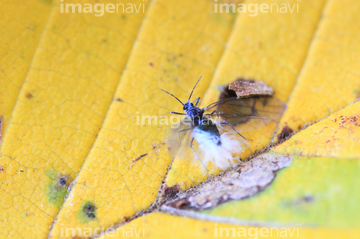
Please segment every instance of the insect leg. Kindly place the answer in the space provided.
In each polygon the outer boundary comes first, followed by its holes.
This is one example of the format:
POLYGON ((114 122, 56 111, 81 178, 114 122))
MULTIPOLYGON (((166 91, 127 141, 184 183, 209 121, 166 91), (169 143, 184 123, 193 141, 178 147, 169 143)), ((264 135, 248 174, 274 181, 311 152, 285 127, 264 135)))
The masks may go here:
POLYGON ((172 111, 169 113, 173 114, 182 115, 187 115, 184 113, 174 112, 172 111))
POLYGON ((241 135, 230 123, 226 122, 220 122, 219 124, 223 125, 227 125, 231 127, 237 134, 243 138, 243 139, 252 141, 252 139, 248 139, 241 135))
POLYGON ((193 129, 191 128, 186 128, 188 129, 183 129, 179 131, 178 131, 179 145, 181 144, 181 143, 180 133, 193 129))
POLYGON ((199 160, 203 166, 206 170, 208 173, 209 171, 208 170, 201 159, 200 158, 196 152, 193 148, 192 146, 193 146, 194 137, 193 137, 190 142, 190 147, 193 152, 199 160))

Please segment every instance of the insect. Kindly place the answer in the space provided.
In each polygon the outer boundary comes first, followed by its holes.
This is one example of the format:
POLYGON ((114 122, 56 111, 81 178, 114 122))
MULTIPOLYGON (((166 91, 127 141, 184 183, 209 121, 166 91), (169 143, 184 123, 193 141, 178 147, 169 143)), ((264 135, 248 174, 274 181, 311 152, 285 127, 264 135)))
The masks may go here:
POLYGON ((189 127, 177 131, 177 135, 180 145, 181 141, 181 134, 190 131, 191 139, 189 145, 194 154, 200 161, 207 171, 206 162, 211 161, 218 167, 224 169, 230 166, 233 159, 233 154, 244 151, 244 146, 251 140, 244 137, 236 128, 242 131, 253 130, 279 118, 282 114, 285 108, 285 103, 277 99, 268 96, 264 97, 239 98, 228 92, 223 92, 221 99, 203 108, 199 108, 200 96, 193 101, 191 101, 192 94, 202 77, 200 76, 192 90, 186 103, 184 103, 178 98, 165 90, 161 90, 173 97, 182 104, 184 112, 176 112, 172 111, 169 113, 186 116, 181 123, 189 127), (203 157, 200 157, 193 146, 195 139, 198 144, 203 157))

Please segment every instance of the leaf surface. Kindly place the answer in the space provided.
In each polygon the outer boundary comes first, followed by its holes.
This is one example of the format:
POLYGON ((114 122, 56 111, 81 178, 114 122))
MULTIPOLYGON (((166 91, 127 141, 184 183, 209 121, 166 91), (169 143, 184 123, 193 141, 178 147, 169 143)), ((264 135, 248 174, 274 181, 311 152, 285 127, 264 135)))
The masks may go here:
MULTIPOLYGON (((0 173, 1 181, 1 221, 3 222, 5 234, 20 236, 30 235, 35 238, 44 238, 48 233, 48 229, 52 223, 62 204, 69 184, 73 181, 92 145, 104 118, 130 51, 137 32, 134 28, 139 28, 143 14, 138 15, 128 14, 121 18, 113 14, 106 15, 101 18, 93 16, 78 14, 64 14, 60 12, 59 2, 55 2, 35 52, 28 72, 21 75, 26 76, 23 84, 0 148, 0 159, 4 172, 0 173), (58 181, 62 178, 66 178, 64 186, 58 181)), ((43 3, 34 3, 33 8, 36 9, 36 4, 41 7, 43 3)), ((42 11, 39 17, 45 18, 42 11)), ((14 8, 16 3, 11 3, 14 8)))
POLYGON ((296 84, 288 102, 288 109, 281 121, 278 130, 278 135, 285 127, 289 127, 292 131, 297 131, 304 126, 315 122, 339 110, 359 98, 360 86, 360 76, 358 56, 360 52, 360 49, 357 44, 360 40, 360 26, 354 22, 360 22, 360 17, 358 13, 360 6, 358 2, 354 2, 350 0, 340 1, 328 1, 324 11, 322 20, 319 25, 313 40, 307 57, 296 84))
MULTIPOLYGON (((130 1, 140 10, 133 9, 126 13, 104 12, 103 17, 92 13, 62 13, 63 3, 88 4, 94 7, 109 3, 105 0, 21 0, 13 1, 3 0, 0 9, 0 116, 3 120, 0 145, 0 238, 86 238, 97 236, 106 238, 115 236, 105 230, 115 230, 117 239, 141 232, 145 238, 215 238, 221 228, 238 233, 239 227, 251 234, 256 229, 286 228, 297 231, 302 238, 357 238, 360 233, 358 200, 360 196, 358 188, 360 148, 359 95, 359 20, 360 2, 348 0, 286 1, 293 13, 258 13, 255 17, 248 12, 215 13, 215 1, 169 0, 130 1), (240 78, 263 81, 274 89, 276 99, 286 103, 287 109, 280 122, 274 121, 255 130, 246 130, 246 125, 241 125, 243 136, 253 141, 238 158, 243 160, 262 151, 271 151, 245 163, 241 162, 225 173, 209 163, 209 175, 185 144, 174 158, 166 142, 172 127, 169 111, 183 112, 181 104, 160 89, 168 90, 185 103, 199 75, 204 75, 192 96, 201 98, 202 108, 218 100, 224 87, 240 78), (189 208, 162 207, 173 200, 178 203, 180 194, 191 200, 194 192, 217 201, 209 206, 205 200, 197 205, 207 205, 208 210, 194 211, 189 208), (292 159, 292 163, 278 172, 280 160, 262 164, 262 172, 240 174, 245 165, 250 173, 260 158, 273 154, 292 159), (231 187, 241 188, 252 179, 255 189, 253 193, 235 197, 231 187), (218 200, 216 189, 226 189, 221 195, 227 200, 218 200), (241 177, 226 178, 226 173, 234 173, 241 177), (222 182, 221 187, 211 187, 216 180, 222 182), (63 235, 70 230, 74 235, 63 235)), ((285 4, 283 0, 244 0, 248 7, 258 3, 285 4)), ((243 0, 221 0, 220 3, 239 4, 243 0)), ((113 0, 113 4, 128 6, 129 1, 113 0)))
POLYGON ((126 220, 142 210, 148 209, 155 199, 172 159, 164 140, 170 125, 160 125, 156 120, 152 125, 146 121, 141 125, 141 117, 165 115, 171 110, 179 109, 181 105, 159 89, 174 89, 173 93, 182 99, 188 97, 189 93, 188 89, 194 84, 194 80, 202 73, 205 80, 195 93, 204 92, 224 48, 225 43, 232 27, 234 16, 226 14, 220 15, 214 15, 211 3, 204 1, 170 1, 160 0, 151 3, 136 40, 126 67, 123 72, 113 100, 97 138, 54 224, 50 233, 51 238, 61 237, 62 228, 67 227, 84 228, 107 228, 121 221, 126 220), (84 205, 88 202, 93 203, 96 208, 96 217, 91 220, 84 220, 84 205), (177 9, 187 9, 182 12, 177 9), (218 34, 212 35, 215 30, 218 34))

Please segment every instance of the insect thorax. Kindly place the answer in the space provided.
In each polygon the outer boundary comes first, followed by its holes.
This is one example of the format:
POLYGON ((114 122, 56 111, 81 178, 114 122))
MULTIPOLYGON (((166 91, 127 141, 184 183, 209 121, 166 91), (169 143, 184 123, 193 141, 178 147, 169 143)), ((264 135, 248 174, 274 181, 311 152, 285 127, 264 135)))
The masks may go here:
POLYGON ((190 102, 186 102, 188 103, 185 103, 183 108, 186 114, 192 121, 195 127, 196 126, 201 125, 203 120, 204 109, 201 109, 195 106, 190 102))

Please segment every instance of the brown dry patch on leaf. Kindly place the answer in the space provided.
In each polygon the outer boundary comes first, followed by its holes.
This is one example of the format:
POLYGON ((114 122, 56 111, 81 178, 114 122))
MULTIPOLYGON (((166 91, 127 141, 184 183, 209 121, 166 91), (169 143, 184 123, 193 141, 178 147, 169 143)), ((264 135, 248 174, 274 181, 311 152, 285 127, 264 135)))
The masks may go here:
POLYGON ((162 201, 165 201, 172 200, 180 193, 181 189, 179 185, 174 185, 176 186, 168 187, 165 183, 165 185, 162 190, 161 197, 162 201))
POLYGON ((250 79, 245 79, 241 78, 237 80, 236 81, 229 84, 228 89, 234 91, 236 94, 237 98, 246 98, 252 96, 271 96, 274 94, 274 90, 262 81, 257 81, 250 79))
POLYGON ((233 200, 240 200, 254 195, 265 189, 274 179, 277 171, 290 165, 292 157, 271 153, 262 155, 250 161, 244 163, 238 168, 232 171, 229 171, 218 177, 205 183, 194 189, 188 191, 179 195, 179 198, 166 204, 161 208, 165 210, 180 209, 190 209, 201 210, 213 208, 221 203, 233 200))
POLYGON ((286 124, 283 128, 281 132, 277 137, 279 142, 280 143, 284 141, 290 137, 294 131, 286 124))
POLYGON ((27 92, 25 96, 26 98, 30 100, 32 97, 33 99, 33 95, 29 92, 27 92))

